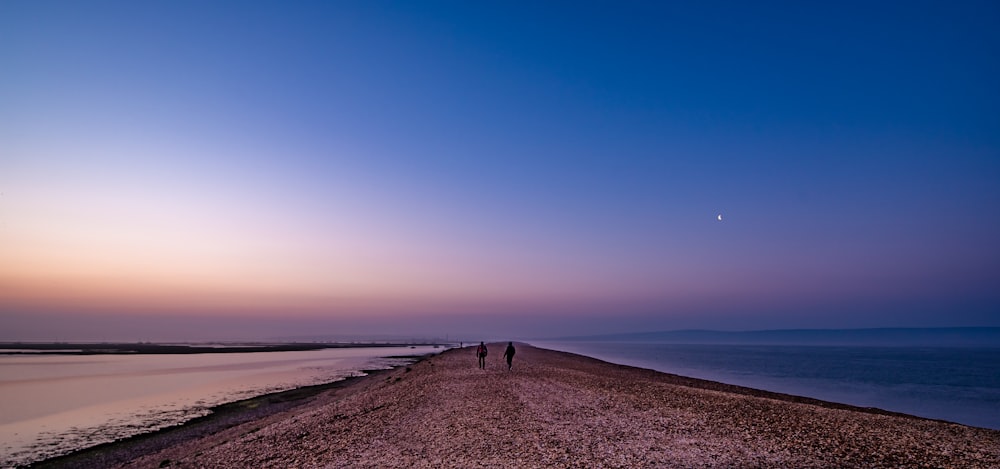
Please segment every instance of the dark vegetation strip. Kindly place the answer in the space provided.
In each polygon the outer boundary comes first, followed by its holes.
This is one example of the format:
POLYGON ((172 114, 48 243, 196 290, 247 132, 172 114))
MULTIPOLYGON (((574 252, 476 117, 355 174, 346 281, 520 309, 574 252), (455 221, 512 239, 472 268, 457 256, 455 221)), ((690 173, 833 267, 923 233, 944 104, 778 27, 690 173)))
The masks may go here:
POLYGON ((0 343, 0 354, 23 354, 27 355, 48 354, 71 355, 126 354, 190 354, 223 353, 275 352, 286 351, 309 351, 334 348, 438 346, 442 344, 428 343, 413 344, 391 343, 318 343, 300 344, 296 343, 282 344, 252 345, 221 346, 217 347, 200 345, 170 345, 146 343, 7 343, 0 343), (18 350, 36 350, 39 352, 18 352, 18 350))

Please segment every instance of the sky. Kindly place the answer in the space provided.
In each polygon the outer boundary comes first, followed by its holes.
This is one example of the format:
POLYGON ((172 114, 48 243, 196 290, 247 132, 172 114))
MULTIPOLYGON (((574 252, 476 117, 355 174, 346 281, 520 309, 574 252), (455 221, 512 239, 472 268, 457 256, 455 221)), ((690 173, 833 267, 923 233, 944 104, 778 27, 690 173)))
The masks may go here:
POLYGON ((734 329, 1000 326, 1000 7, 994 2, 301 2, 110 2, 0 2, 0 340, 187 340, 362 335, 522 338, 682 329, 734 329))

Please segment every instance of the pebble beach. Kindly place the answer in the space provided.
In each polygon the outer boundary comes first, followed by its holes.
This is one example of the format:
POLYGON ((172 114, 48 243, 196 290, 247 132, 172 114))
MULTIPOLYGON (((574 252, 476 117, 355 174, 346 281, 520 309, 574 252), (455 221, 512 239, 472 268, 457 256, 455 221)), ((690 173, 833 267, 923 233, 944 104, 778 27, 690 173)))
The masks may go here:
POLYGON ((238 467, 309 468, 344 467, 919 467, 1000 468, 1000 431, 979 428, 682 377, 519 344, 511 372, 500 357, 505 344, 491 344, 486 370, 478 369, 473 348, 452 349, 407 366, 361 378, 321 392, 294 407, 248 419, 200 435, 143 446, 115 466, 133 468, 163 467, 206 468, 238 467))

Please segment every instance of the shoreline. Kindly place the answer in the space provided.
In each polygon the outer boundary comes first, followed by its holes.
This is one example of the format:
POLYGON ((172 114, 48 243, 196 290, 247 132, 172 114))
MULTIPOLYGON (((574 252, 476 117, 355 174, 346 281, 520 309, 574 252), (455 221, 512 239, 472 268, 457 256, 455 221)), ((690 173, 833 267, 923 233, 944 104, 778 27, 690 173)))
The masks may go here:
POLYGON ((84 448, 17 467, 32 468, 75 468, 108 467, 124 464, 141 456, 154 453, 167 447, 218 433, 230 428, 292 410, 307 404, 322 394, 351 386, 362 380, 379 376, 402 367, 408 367, 426 358, 430 355, 401 355, 388 357, 414 361, 386 369, 359 370, 362 375, 349 377, 326 383, 304 386, 233 401, 211 407, 209 414, 193 418, 182 423, 121 439, 84 448))
MULTIPOLYGON (((901 350, 907 351, 910 347, 884 347, 814 345, 698 344, 652 343, 643 345, 670 347, 666 353, 682 355, 681 359, 658 362, 635 353, 619 353, 614 349, 574 348, 574 342, 545 342, 539 346, 600 359, 611 363, 631 366, 689 378, 730 385, 741 388, 791 397, 795 402, 811 402, 830 407, 827 403, 889 415, 910 416, 930 420, 1000 431, 1000 418, 989 418, 995 411, 988 403, 987 396, 975 396, 979 401, 964 400, 960 406, 944 399, 949 396, 942 392, 931 394, 922 389, 921 401, 894 390, 905 386, 944 387, 957 391, 981 385, 964 380, 953 380, 958 374, 935 377, 936 383, 913 381, 914 375, 906 376, 900 381, 873 382, 863 379, 852 380, 852 376, 833 378, 834 374, 803 369, 796 371, 808 373, 808 379, 795 372, 787 372, 788 362, 800 363, 800 349, 824 349, 850 351, 878 349, 892 353, 901 350), (740 357, 735 353, 741 348, 765 348, 779 351, 769 351, 767 355, 755 355, 751 358, 758 364, 765 358, 774 358, 768 364, 772 370, 782 370, 774 373, 735 364, 740 358, 733 359, 730 363, 717 363, 718 371, 711 368, 712 363, 692 360, 690 351, 711 350, 716 353, 716 347, 723 347, 722 354, 732 357, 740 357), (969 418, 976 411, 978 418, 969 418), (843 384, 845 391, 837 390, 843 384)), ((1000 347, 970 347, 961 351, 989 352, 995 355, 1000 347)), ((864 373, 869 377, 894 372, 873 366, 864 373)), ((925 354, 928 350, 954 352, 956 347, 920 347, 918 351, 925 354)), ((981 383, 987 389, 997 389, 992 383, 981 383)), ((916 365, 917 360, 912 360, 904 365, 916 365)), ((853 368, 838 362, 843 369, 853 368)), ((857 374, 858 368, 851 372, 857 374)))
MULTIPOLYGON (((401 404, 399 399, 418 399, 422 404, 408 407, 410 413, 425 414, 429 413, 435 417, 419 419, 419 425, 436 426, 432 424, 454 425, 453 419, 460 418, 460 423, 471 424, 465 416, 457 417, 451 413, 441 418, 438 407, 448 407, 456 403, 465 403, 461 396, 454 396, 455 400, 439 401, 442 396, 426 395, 436 393, 447 394, 448 389, 437 392, 436 387, 443 386, 449 388, 454 384, 451 380, 435 381, 435 377, 445 370, 454 379, 462 379, 463 385, 477 387, 477 383, 464 381, 470 378, 483 378, 495 385, 505 385, 504 379, 525 379, 523 385, 537 386, 539 377, 546 381, 551 380, 545 373, 527 378, 520 374, 520 369, 508 375, 505 370, 492 369, 481 373, 474 369, 471 348, 447 349, 439 354, 425 356, 410 364, 386 370, 377 370, 365 376, 349 378, 341 381, 270 394, 219 406, 210 415, 197 418, 180 425, 97 446, 37 462, 27 467, 92 467, 96 465, 104 467, 147 467, 159 465, 186 467, 191 463, 197 466, 219 467, 225 465, 255 465, 249 460, 227 460, 213 448, 234 445, 244 449, 234 450, 236 454, 246 450, 247 441, 268 437, 282 439, 281 435, 291 431, 306 435, 314 433, 301 421, 320 417, 325 426, 331 421, 360 419, 357 430, 350 421, 333 428, 335 434, 321 437, 321 455, 328 454, 331 441, 351 440, 341 445, 339 458, 322 464, 373 465, 406 466, 424 462, 433 465, 433 458, 426 455, 413 459, 412 455, 386 459, 388 455, 395 454, 399 451, 385 452, 385 448, 381 446, 381 452, 360 451, 380 440, 358 439, 356 434, 365 434, 373 431, 382 436, 377 430, 378 425, 371 429, 370 415, 384 412, 386 408, 401 404), (392 389, 398 386, 403 387, 414 381, 434 381, 435 387, 419 387, 414 391, 401 393, 392 389), (359 452, 373 459, 355 458, 342 458, 359 452), (361 403, 355 412, 344 410, 361 403), (277 432, 264 432, 272 428, 283 428, 277 432), (459 364, 468 360, 468 368, 459 364), (205 454, 215 451, 211 456, 205 454), (392 397, 387 399, 385 393, 392 397)), ((557 388, 564 391, 586 391, 594 386, 594 379, 600 381, 597 388, 606 393, 609 399, 630 399, 637 396, 638 400, 648 399, 642 387, 636 387, 630 384, 638 383, 660 388, 672 394, 665 396, 668 401, 674 399, 673 395, 698 395, 700 400, 718 401, 730 407, 737 414, 744 411, 744 406, 770 408, 772 413, 800 413, 820 415, 827 419, 834 414, 836 420, 873 420, 883 424, 889 422, 904 429, 896 432, 904 434, 909 427, 920 428, 924 438, 932 436, 938 438, 948 433, 961 434, 968 433, 986 437, 987 442, 1000 443, 1000 431, 968 426, 947 421, 930 419, 876 408, 855 406, 805 397, 779 393, 670 374, 648 369, 610 363, 592 357, 545 349, 538 349, 525 344, 518 344, 519 353, 515 361, 515 367, 521 368, 520 362, 532 360, 531 367, 544 368, 553 374, 565 374, 567 383, 556 382, 557 388), (618 381, 609 381, 601 376, 608 374, 618 376, 618 381), (574 375, 581 370, 589 374, 582 377, 574 375)), ((638 465, 647 465, 655 463, 684 464, 695 462, 702 464, 710 460, 712 465, 725 466, 727 461, 739 465, 750 461, 759 466, 779 465, 776 461, 797 465, 808 466, 816 465, 816 461, 809 459, 796 459, 798 451, 804 450, 793 444, 789 446, 778 441, 767 440, 765 446, 774 444, 785 452, 764 451, 763 460, 739 459, 739 455, 732 455, 728 442, 715 450, 718 454, 708 451, 695 452, 694 459, 689 459, 692 455, 672 459, 646 460, 638 465), (782 456, 777 460, 772 460, 775 454, 782 456)), ((312 466, 309 462, 302 463, 301 458, 307 456, 317 457, 312 453, 301 454, 301 449, 261 450, 255 443, 252 448, 259 453, 253 461, 272 460, 298 461, 305 466, 312 466)), ((706 433, 709 440, 717 437, 715 430, 707 417, 697 413, 687 414, 679 421, 688 426, 693 422, 700 428, 691 435, 706 433)), ((879 466, 880 462, 908 466, 906 458, 896 457, 885 460, 881 455, 870 455, 859 462, 849 463, 837 459, 837 465, 849 466, 857 465, 879 466)), ((772 415, 750 425, 751 428, 788 433, 789 428, 771 428, 778 424, 788 427, 791 423, 776 418, 772 415)), ((544 425, 535 425, 534 433, 549 433, 553 426, 572 425, 577 424, 571 419, 561 418, 553 420, 549 417, 544 425)), ((1000 449, 985 454, 987 464, 972 464, 967 467, 1000 467, 1000 449)), ((606 426, 627 425, 627 422, 615 422, 620 419, 620 414, 612 413, 599 418, 606 426)), ((541 393, 540 397, 559 407, 569 405, 557 396, 541 393)), ((465 463, 476 465, 485 461, 500 462, 502 466, 514 463, 488 458, 480 459, 466 457, 465 463)), ((448 438, 437 444, 465 446, 471 444, 462 439, 448 438)), ((945 454, 936 456, 937 463, 948 462, 956 463, 964 461, 945 454)), ((531 466, 543 461, 547 464, 573 461, 560 459, 550 460, 523 460, 531 466)), ((427 451, 425 440, 412 449, 418 453, 427 451)), ((821 429, 820 436, 825 432, 843 433, 836 426, 821 429)), ((797 418, 806 427, 816 425, 812 420, 797 418)), ((523 396, 507 395, 506 399, 523 402, 523 396)), ((683 401, 681 407, 699 406, 698 402, 683 401)), ((394 425, 398 419, 383 420, 380 425, 394 425)), ((717 407, 703 407, 710 413, 718 413, 717 407)), ((442 465, 463 465, 442 460, 442 465)), ((648 448, 647 456, 654 453, 655 448, 648 448)), ((488 360, 492 362, 500 359, 492 355, 488 360)), ((440 440, 433 432, 428 438, 440 440)), ((878 423, 873 428, 865 431, 878 431, 878 423)), ((594 398, 593 393, 584 393, 589 398, 594 398)), ((653 401, 654 409, 661 403, 653 401)), ((918 445, 910 449, 918 452, 918 445)), ((839 439, 843 440, 845 436, 840 434, 839 439)), ((812 458, 817 456, 807 451, 812 458)), ((973 458, 973 462, 984 462, 973 458)), ((607 409, 597 413, 607 413, 607 409)), ((802 433, 794 430, 795 435, 802 433)), ((495 346, 494 350, 502 349, 495 346)))

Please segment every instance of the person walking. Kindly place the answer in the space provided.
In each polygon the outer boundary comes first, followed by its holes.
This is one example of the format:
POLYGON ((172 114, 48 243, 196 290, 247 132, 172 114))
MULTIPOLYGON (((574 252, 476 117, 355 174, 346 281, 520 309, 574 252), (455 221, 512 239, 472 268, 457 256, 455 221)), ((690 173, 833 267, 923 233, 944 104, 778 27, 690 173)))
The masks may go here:
POLYGON ((508 367, 509 372, 512 368, 512 360, 515 353, 515 349, 511 342, 509 342, 507 347, 503 355, 506 360, 508 367))
POLYGON ((476 354, 478 359, 478 364, 480 369, 485 369, 485 363, 486 357, 488 353, 487 347, 485 345, 482 341, 476 350, 476 354))

